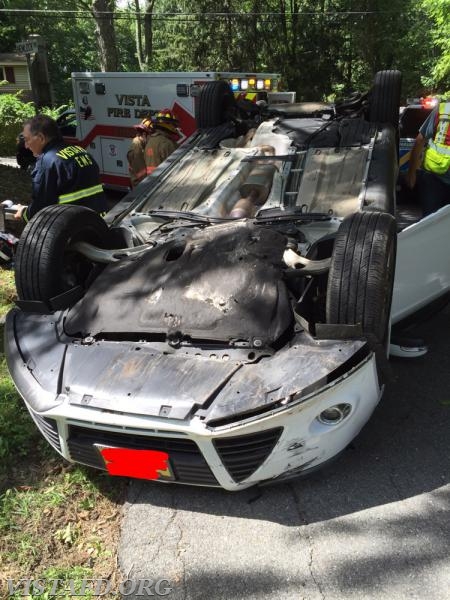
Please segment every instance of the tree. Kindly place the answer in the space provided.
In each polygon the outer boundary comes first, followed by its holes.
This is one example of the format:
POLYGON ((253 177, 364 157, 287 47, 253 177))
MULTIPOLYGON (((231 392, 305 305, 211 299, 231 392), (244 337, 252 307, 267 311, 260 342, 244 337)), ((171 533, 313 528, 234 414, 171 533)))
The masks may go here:
POLYGON ((129 7, 117 11, 115 0, 66 0, 62 9, 61 0, 36 0, 31 11, 29 0, 0 0, 2 24, 0 31, 0 52, 12 52, 16 42, 38 32, 47 41, 50 75, 59 103, 71 97, 70 72, 89 70, 212 71, 281 72, 287 88, 297 91, 298 100, 333 99, 350 91, 367 89, 376 70, 398 67, 403 73, 403 96, 416 96, 432 90, 442 93, 450 89, 450 14, 447 0, 227 0, 218 7, 216 0, 128 0, 129 7), (98 39, 98 54, 92 41, 98 39))
MULTIPOLYGON (((95 37, 94 21, 90 15, 74 17, 71 13, 57 13, 61 8, 61 0, 41 0, 35 8, 43 12, 28 14, 21 12, 29 7, 27 0, 0 0, 0 7, 9 11, 1 15, 2 23, 0 30, 0 52, 14 52, 16 42, 27 39, 30 34, 39 33, 45 40, 47 49, 50 80, 54 93, 56 104, 67 104, 72 98, 71 72, 89 70, 95 71, 99 69, 99 62, 97 53, 93 47, 92 41, 95 37), (20 12, 14 11, 21 8, 20 12)), ((65 0, 64 11, 77 11, 80 7, 78 0, 65 0)))
POLYGON ((155 0, 145 0, 144 11, 143 16, 140 6, 139 0, 134 0, 134 4, 136 13, 136 40, 137 56, 141 72, 142 71, 148 71, 152 61, 153 47, 153 13, 155 2, 155 0))
POLYGON ((89 10, 95 20, 96 30, 96 35, 99 53, 100 67, 102 71, 118 71, 119 58, 115 35, 114 18, 115 0, 91 0, 91 3, 87 0, 78 0, 81 6, 89 10))
POLYGON ((450 8, 448 0, 422 0, 424 9, 430 18, 433 25, 430 29, 430 37, 434 43, 434 48, 432 64, 430 66, 430 72, 428 76, 423 77, 424 82, 428 83, 428 85, 443 94, 450 93, 450 8))

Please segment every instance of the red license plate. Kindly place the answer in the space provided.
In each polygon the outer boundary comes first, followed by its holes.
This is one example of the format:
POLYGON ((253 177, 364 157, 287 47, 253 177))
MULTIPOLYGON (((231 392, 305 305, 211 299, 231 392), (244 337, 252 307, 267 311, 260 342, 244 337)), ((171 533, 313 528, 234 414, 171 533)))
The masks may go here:
POLYGON ((121 476, 150 480, 175 480, 169 461, 169 456, 166 452, 157 450, 132 449, 112 447, 108 447, 97 444, 96 445, 104 461, 107 470, 110 475, 121 476))

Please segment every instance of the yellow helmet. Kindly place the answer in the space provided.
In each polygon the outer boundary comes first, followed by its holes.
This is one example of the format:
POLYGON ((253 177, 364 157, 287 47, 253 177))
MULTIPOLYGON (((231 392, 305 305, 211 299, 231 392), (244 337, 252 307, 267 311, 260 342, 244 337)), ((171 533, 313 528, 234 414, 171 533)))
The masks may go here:
POLYGON ((155 115, 155 125, 168 131, 172 133, 178 133, 178 126, 179 122, 173 111, 169 109, 163 109, 155 115))
POLYGON ((146 133, 151 133, 154 129, 154 124, 151 118, 147 117, 142 120, 142 122, 137 125, 134 125, 134 128, 139 131, 142 131, 146 133))

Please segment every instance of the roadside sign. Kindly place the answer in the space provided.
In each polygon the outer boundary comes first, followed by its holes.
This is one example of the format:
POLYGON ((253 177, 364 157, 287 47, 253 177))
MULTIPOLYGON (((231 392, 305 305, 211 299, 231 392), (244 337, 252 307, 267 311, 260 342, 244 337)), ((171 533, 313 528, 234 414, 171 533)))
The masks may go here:
POLYGON ((38 41, 36 40, 27 40, 20 42, 16 43, 16 52, 21 54, 25 54, 34 53, 38 52, 38 41))

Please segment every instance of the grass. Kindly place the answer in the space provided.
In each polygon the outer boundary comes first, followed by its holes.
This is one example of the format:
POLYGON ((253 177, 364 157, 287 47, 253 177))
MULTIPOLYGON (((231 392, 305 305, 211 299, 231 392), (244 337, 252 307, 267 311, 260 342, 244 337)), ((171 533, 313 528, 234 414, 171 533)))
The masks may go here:
POLYGON ((16 293, 14 279, 14 274, 12 270, 0 269, 0 318, 5 316, 8 311, 13 305, 13 299, 16 293))
MULTIPOLYGON (((120 514, 125 492, 126 479, 109 477, 101 472, 68 463, 48 445, 37 429, 10 378, 3 353, 3 326, 0 325, 0 599, 25 597, 22 589, 10 595, 5 581, 9 578, 17 581, 24 578, 60 579, 64 582, 74 578, 76 591, 83 579, 110 579, 112 591, 120 577, 116 559, 117 547, 120 530, 120 514)), ((29 177, 17 169, 0 165, 0 194, 2 199, 9 198, 18 201, 29 196, 29 177)), ((0 323, 13 304, 15 288, 13 271, 0 269, 0 323)), ((50 597, 47 589, 42 593, 31 588, 27 598, 46 600, 50 597)), ((71 598, 71 590, 62 583, 58 589, 58 598, 71 598)), ((93 597, 93 591, 87 588, 83 598, 93 597)))
MULTIPOLYGON (((117 577, 116 552, 120 522, 120 508, 122 503, 125 483, 123 479, 113 479, 101 473, 67 463, 42 438, 16 391, 8 374, 3 356, 0 360, 0 553, 3 579, 10 578, 17 580, 27 576, 50 578, 49 572, 58 572, 61 579, 77 578, 80 574, 89 578, 117 577)), ((2 588, 0 595, 7 592, 2 588)))

